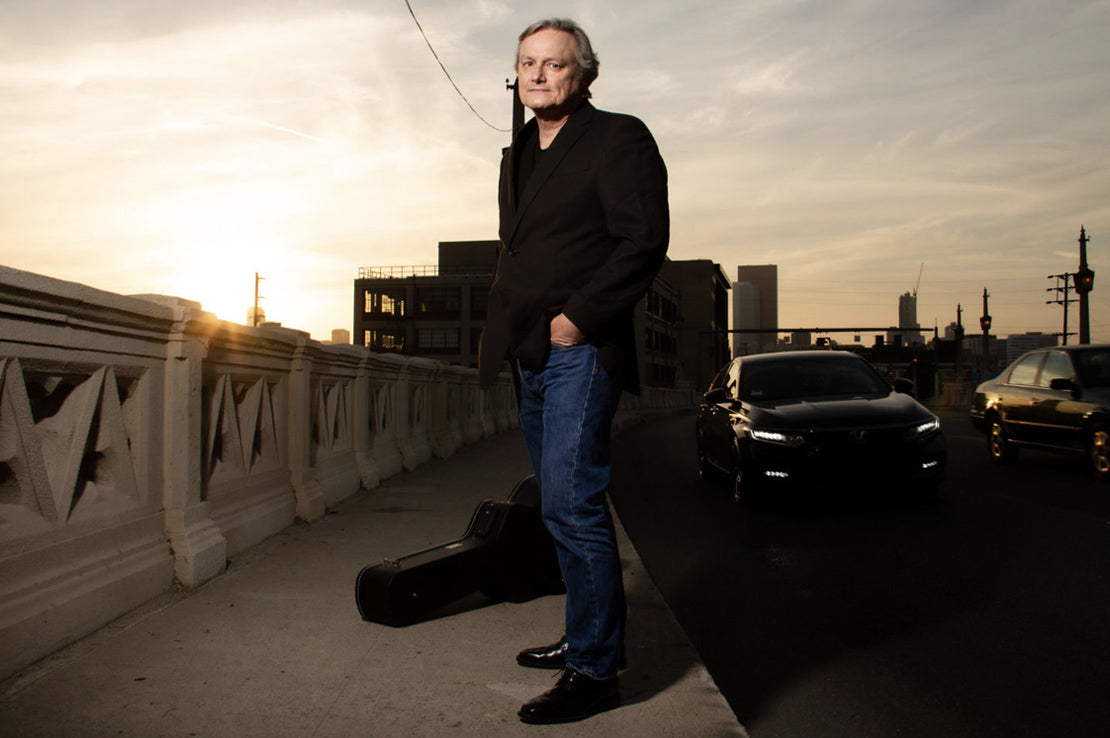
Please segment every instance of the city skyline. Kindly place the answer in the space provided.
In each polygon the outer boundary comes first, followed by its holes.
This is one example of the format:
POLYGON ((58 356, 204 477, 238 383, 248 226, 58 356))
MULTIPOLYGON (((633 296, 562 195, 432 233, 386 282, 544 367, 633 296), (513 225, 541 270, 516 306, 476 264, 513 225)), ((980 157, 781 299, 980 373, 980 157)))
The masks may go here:
MULTIPOLYGON (((778 264, 780 326, 898 325, 898 296, 916 289, 918 320, 925 334, 952 323, 961 304, 965 327, 977 329, 982 290, 989 289, 994 334, 1061 331, 1063 319, 1048 276, 1077 270, 1079 227, 1087 227, 1089 264, 1098 275, 1091 297, 1091 341, 1110 342, 1110 169, 1107 160, 1110 2, 987 0, 975 4, 768 0, 745 3, 587 2, 411 1, 428 39, 470 104, 496 128, 509 128, 511 98, 505 89, 518 30, 553 11, 583 23, 602 59, 593 99, 599 107, 638 115, 652 128, 670 170, 673 259, 712 259, 731 276, 741 264, 778 264)), ((434 264, 439 241, 495 239, 497 163, 508 136, 472 114, 434 60, 403 2, 203 0, 185 5, 135 0, 48 0, 34 5, 0 1, 0 203, 0 264, 125 294, 157 292, 195 300, 227 321, 244 322, 259 272, 266 317, 326 341, 333 328, 350 329, 350 301, 359 266, 434 264)), ((1068 330, 1076 330, 1078 310, 1072 305, 1068 330)))

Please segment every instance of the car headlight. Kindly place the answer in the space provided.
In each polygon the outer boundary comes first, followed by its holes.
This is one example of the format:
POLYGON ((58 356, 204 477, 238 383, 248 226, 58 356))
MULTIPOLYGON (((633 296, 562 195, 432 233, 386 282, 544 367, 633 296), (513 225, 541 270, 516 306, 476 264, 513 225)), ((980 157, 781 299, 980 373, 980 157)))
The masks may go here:
POLYGON ((796 447, 803 445, 805 441, 804 435, 765 430, 749 429, 749 435, 753 440, 787 446, 796 447))
POLYGON ((919 424, 910 430, 909 435, 915 438, 923 438, 940 430, 940 422, 938 418, 934 417, 919 424))

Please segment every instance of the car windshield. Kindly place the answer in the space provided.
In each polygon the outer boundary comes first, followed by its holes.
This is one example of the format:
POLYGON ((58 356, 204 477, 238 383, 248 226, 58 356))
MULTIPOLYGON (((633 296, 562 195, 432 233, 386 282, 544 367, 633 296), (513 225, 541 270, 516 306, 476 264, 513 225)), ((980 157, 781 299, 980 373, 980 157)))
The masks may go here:
POLYGON ((1110 349, 1102 348, 1074 352, 1073 358, 1081 384, 1087 387, 1110 387, 1110 349))
POLYGON ((785 359, 740 366, 740 399, 753 402, 776 401, 787 399, 888 394, 891 389, 874 370, 862 360, 846 358, 795 359, 785 359))

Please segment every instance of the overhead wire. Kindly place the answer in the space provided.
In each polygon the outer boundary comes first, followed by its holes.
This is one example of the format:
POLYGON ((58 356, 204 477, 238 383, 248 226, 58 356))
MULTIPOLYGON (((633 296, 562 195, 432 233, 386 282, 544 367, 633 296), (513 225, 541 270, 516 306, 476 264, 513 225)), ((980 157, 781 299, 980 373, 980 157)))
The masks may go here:
POLYGON ((489 127, 498 132, 509 133, 512 129, 500 128, 491 123, 476 110, 455 82, 444 64, 435 50, 423 29, 409 1, 405 0, 406 6, 427 46, 447 78, 459 96, 466 104, 476 117, 489 127))

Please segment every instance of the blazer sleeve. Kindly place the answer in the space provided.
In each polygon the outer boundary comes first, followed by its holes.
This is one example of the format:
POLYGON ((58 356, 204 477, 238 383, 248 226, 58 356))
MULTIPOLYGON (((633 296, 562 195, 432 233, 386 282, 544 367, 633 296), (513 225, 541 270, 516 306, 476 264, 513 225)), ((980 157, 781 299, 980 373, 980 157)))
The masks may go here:
POLYGON ((634 117, 620 115, 602 149, 603 153, 598 182, 598 189, 607 229, 615 244, 609 256, 588 282, 573 293, 563 307, 563 312, 588 338, 604 334, 610 322, 630 310, 647 291, 662 265, 669 243, 669 212, 667 192, 667 172, 656 143, 645 125, 634 117))

